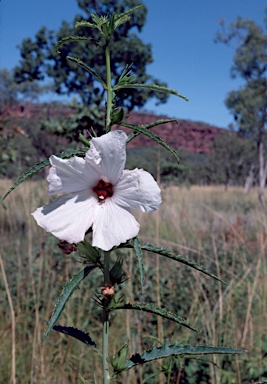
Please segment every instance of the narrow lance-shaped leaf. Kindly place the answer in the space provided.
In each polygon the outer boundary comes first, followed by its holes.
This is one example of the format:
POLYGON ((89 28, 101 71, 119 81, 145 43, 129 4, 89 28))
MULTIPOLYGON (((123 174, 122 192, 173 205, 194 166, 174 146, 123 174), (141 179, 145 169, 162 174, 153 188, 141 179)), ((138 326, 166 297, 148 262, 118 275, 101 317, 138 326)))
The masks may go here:
POLYGON ((133 239, 133 246, 138 263, 139 267, 140 278, 141 286, 141 292, 144 293, 144 267, 142 261, 142 256, 141 252, 140 243, 137 237, 133 239))
POLYGON ((146 243, 145 244, 141 244, 141 249, 147 251, 156 253, 174 260, 180 262, 205 274, 223 283, 223 284, 227 284, 225 282, 220 279, 215 275, 193 261, 183 257, 175 253, 170 252, 169 250, 146 243))
POLYGON ((96 25, 89 22, 85 20, 81 20, 83 21, 77 21, 75 24, 75 28, 82 27, 99 28, 96 25))
POLYGON ((80 42, 82 41, 92 43, 93 40, 87 37, 81 36, 68 36, 70 37, 65 37, 58 41, 56 45, 55 46, 55 50, 59 52, 58 50, 60 46, 61 46, 68 43, 75 42, 80 42))
POLYGON ((68 300, 76 289, 77 289, 79 285, 86 276, 97 267, 95 266, 91 266, 85 268, 81 271, 75 275, 73 277, 71 281, 67 283, 63 289, 63 290, 55 307, 52 315, 50 320, 49 320, 47 329, 42 339, 42 344, 50 332, 50 331, 54 326, 59 318, 68 300))
POLYGON ((134 125, 123 122, 120 125, 133 130, 150 138, 165 148, 175 157, 178 162, 180 162, 180 160, 176 151, 171 147, 157 135, 152 132, 141 126, 134 125))
POLYGON ((77 58, 71 56, 67 56, 67 59, 73 62, 74 62, 82 67, 92 74, 102 85, 105 88, 103 89, 107 89, 107 85, 106 84, 101 78, 94 70, 81 60, 77 58))
POLYGON ((118 27, 120 25, 126 22, 130 19, 129 15, 134 12, 138 9, 142 7, 144 5, 139 5, 131 9, 130 10, 120 14, 119 15, 115 15, 115 18, 114 29, 118 27))
POLYGON ((187 101, 189 101, 189 99, 187 97, 180 94, 175 90, 162 86, 154 84, 131 83, 126 83, 124 84, 118 84, 113 87, 113 91, 120 89, 128 88, 135 89, 137 88, 142 89, 152 90, 157 92, 161 92, 174 95, 183 99, 187 101))
POLYGON ((139 310, 161 316, 169 320, 171 320, 179 324, 180 325, 190 329, 198 333, 204 335, 201 331, 196 328, 192 326, 182 318, 179 316, 163 308, 157 307, 156 305, 148 303, 121 303, 119 302, 112 306, 111 310, 124 309, 139 310))
POLYGON ((91 338, 88 333, 86 333, 83 331, 73 327, 63 326, 58 325, 54 325, 52 329, 56 331, 77 339, 78 340, 79 340, 85 344, 93 348, 93 349, 97 349, 97 345, 96 344, 91 338))
MULTIPOLYGON (((33 175, 35 173, 39 171, 49 165, 50 165, 50 163, 49 158, 45 160, 36 164, 17 179, 13 186, 12 186, 4 196, 2 200, 3 200, 16 188, 29 177, 33 175)), ((62 159, 69 158, 76 155, 77 156, 81 156, 85 154, 88 149, 89 148, 79 148, 81 149, 64 152, 61 153, 55 155, 62 159)))
POLYGON ((145 351, 143 354, 135 353, 137 354, 132 355, 130 359, 126 361, 124 369, 121 369, 121 371, 130 369, 134 366, 155 360, 165 358, 172 356, 185 355, 193 356, 211 354, 242 354, 246 352, 246 350, 237 349, 221 347, 204 346, 198 345, 194 346, 188 345, 179 345, 175 344, 169 345, 168 341, 166 341, 163 346, 158 347, 154 347, 150 350, 145 351))
MULTIPOLYGON (((178 124, 178 120, 176 119, 162 119, 158 120, 149 124, 142 125, 142 128, 146 129, 150 129, 156 126, 165 124, 169 123, 174 122, 178 124)), ((127 143, 128 143, 141 134, 140 132, 133 132, 128 136, 127 143)))

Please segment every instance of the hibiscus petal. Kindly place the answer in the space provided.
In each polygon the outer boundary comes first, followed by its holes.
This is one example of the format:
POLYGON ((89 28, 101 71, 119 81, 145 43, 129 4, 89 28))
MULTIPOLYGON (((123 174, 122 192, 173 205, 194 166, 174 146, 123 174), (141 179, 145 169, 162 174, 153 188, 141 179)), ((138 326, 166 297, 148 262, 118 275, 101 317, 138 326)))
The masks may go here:
POLYGON ((141 169, 136 169, 131 171, 125 170, 122 175, 118 182, 113 188, 113 194, 112 199, 114 203, 124 207, 143 210, 141 211, 146 212, 152 211, 157 209, 161 203, 161 191, 158 185, 152 176, 147 172, 141 169))
POLYGON ((52 166, 49 171, 47 179, 49 183, 48 192, 49 195, 56 194, 64 192, 76 192, 92 188, 96 185, 99 180, 99 176, 95 170, 91 167, 88 164, 84 159, 75 156, 69 159, 61 159, 53 155, 50 158, 50 162, 52 166))
POLYGON ((127 136, 124 131, 115 130, 117 131, 112 131, 98 138, 93 138, 90 142, 90 149, 87 151, 85 159, 98 173, 101 179, 107 182, 116 183, 120 177, 124 168, 125 163, 126 159, 126 146, 127 136))
POLYGON ((133 216, 129 210, 120 207, 113 203, 111 199, 107 199, 104 203, 98 205, 95 211, 95 217, 93 225, 93 240, 92 245, 107 251, 114 247, 119 245, 134 237, 138 234, 140 226, 133 216))
POLYGON ((61 240, 64 240, 70 243, 77 243, 84 240, 85 232, 92 226, 95 208, 98 204, 97 198, 86 191, 84 191, 77 194, 70 194, 59 197, 51 203, 43 207, 39 208, 32 214, 39 225, 47 231, 52 233, 55 236, 61 240))

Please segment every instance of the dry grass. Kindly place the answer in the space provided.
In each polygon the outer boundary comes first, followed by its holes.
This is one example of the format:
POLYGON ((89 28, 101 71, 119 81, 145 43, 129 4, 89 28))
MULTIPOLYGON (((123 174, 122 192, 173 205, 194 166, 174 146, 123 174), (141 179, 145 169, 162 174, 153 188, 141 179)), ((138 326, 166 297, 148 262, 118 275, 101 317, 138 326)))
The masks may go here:
MULTIPOLYGON (((160 245, 202 264, 227 282, 227 286, 184 266, 161 257, 159 267, 153 254, 144 254, 146 278, 146 298, 155 302, 160 300, 163 306, 185 317, 193 324, 203 329, 207 340, 200 339, 187 330, 182 330, 176 325, 163 321, 163 334, 172 341, 210 344, 246 348, 250 352, 245 356, 237 356, 232 359, 215 357, 214 362, 219 366, 207 362, 210 375, 209 383, 252 383, 267 378, 266 358, 267 348, 266 328, 267 318, 267 297, 266 260, 267 216, 258 207, 256 192, 246 196, 241 189, 231 189, 226 193, 222 187, 195 187, 187 188, 170 187, 163 191, 163 203, 159 213, 147 214, 136 213, 141 225, 140 239, 154 244, 158 240, 160 245), (161 284, 159 298, 155 289, 157 267, 159 271, 157 278, 161 284)), ((1 241, 0 250, 7 281, 1 283, 0 340, 0 376, 3 383, 14 382, 14 361, 16 362, 16 383, 36 383, 59 384, 78 383, 78 373, 93 381, 92 371, 100 376, 100 360, 87 347, 56 333, 51 333, 44 345, 40 345, 41 336, 63 284, 75 272, 81 268, 80 264, 60 253, 53 238, 37 226, 30 214, 37 207, 47 202, 45 182, 25 182, 6 199, 7 210, 1 209, 0 224, 1 241), (16 324, 16 341, 12 343, 12 325, 16 324), (12 366, 12 348, 17 352, 12 366), (7 297, 10 291, 11 306, 7 297)), ((96 290, 97 283, 101 286, 100 277, 96 275, 92 280, 86 280, 67 306, 60 322, 90 331, 90 335, 97 341, 100 333, 100 312, 91 299, 91 289, 96 290)), ((146 317, 141 313, 119 313, 112 321, 112 353, 131 338, 130 351, 142 350, 148 344, 143 334, 150 332, 156 337, 157 330, 153 317, 146 317)), ((139 291, 136 286, 133 255, 127 251, 125 267, 130 278, 126 284, 128 298, 136 297, 139 291)), ((127 375, 127 383, 134 383, 147 376, 144 368, 127 375)), ((176 367, 174 374, 176 383, 192 383, 189 379, 183 381, 184 370, 176 367)), ((2 179, 0 186, 0 196, 11 186, 11 182, 2 179)), ((117 383, 125 383, 125 378, 117 379, 117 383)))

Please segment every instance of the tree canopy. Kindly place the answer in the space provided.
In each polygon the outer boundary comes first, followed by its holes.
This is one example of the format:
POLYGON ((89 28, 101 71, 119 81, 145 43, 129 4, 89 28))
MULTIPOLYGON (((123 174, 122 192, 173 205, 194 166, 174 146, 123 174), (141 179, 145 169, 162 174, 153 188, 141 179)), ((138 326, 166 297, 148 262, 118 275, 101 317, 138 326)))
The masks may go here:
POLYGON ((237 90, 231 91, 226 98, 226 104, 234 117, 236 127, 240 135, 253 140, 257 149, 258 157, 259 181, 259 199, 263 203, 263 195, 267 174, 266 148, 267 109, 267 17, 265 20, 265 28, 258 25, 252 20, 246 19, 239 18, 228 27, 228 28, 218 34, 218 41, 222 42, 228 45, 234 44, 235 52, 231 73, 233 77, 241 77, 244 81, 244 85, 237 90))
MULTIPOLYGON (((40 28, 33 39, 27 38, 22 41, 20 48, 21 58, 20 63, 15 69, 15 79, 19 83, 36 80, 40 81, 52 79, 55 92, 61 95, 76 95, 83 104, 89 105, 93 104, 100 105, 103 98, 104 91, 100 85, 90 73, 68 60, 67 56, 73 56, 82 60, 90 67, 94 69, 101 77, 105 79, 105 59, 102 50, 99 46, 101 39, 98 30, 84 27, 75 30, 75 23, 82 20, 90 21, 92 13, 102 14, 121 13, 142 3, 138 0, 77 0, 81 13, 77 15, 71 23, 63 21, 59 31, 52 31, 44 27, 40 28), (86 36, 91 42, 81 41, 75 43, 65 44, 60 47, 60 54, 54 50, 57 41, 69 36, 86 36)), ((154 83, 160 85, 166 85, 148 74, 146 68, 153 61, 151 45, 143 43, 138 34, 142 29, 145 23, 147 10, 145 5, 136 10, 130 20, 118 27, 110 44, 111 56, 111 70, 114 81, 118 79, 125 67, 131 65, 132 74, 137 76, 145 83, 154 83)), ((164 103, 167 99, 166 94, 142 89, 137 90, 126 89, 117 91, 116 96, 118 104, 131 110, 135 107, 142 107, 150 97, 156 97, 158 103, 164 103)))

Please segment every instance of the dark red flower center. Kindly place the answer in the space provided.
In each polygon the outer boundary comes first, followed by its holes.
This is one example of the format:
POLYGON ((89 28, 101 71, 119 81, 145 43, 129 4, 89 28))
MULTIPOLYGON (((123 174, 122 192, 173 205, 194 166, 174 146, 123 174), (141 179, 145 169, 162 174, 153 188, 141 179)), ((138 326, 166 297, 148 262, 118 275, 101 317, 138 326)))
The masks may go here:
POLYGON ((99 202, 104 201, 107 197, 111 197, 113 194, 113 186, 111 183, 107 182, 106 182, 101 179, 98 183, 93 189, 93 191, 97 194, 99 202))

